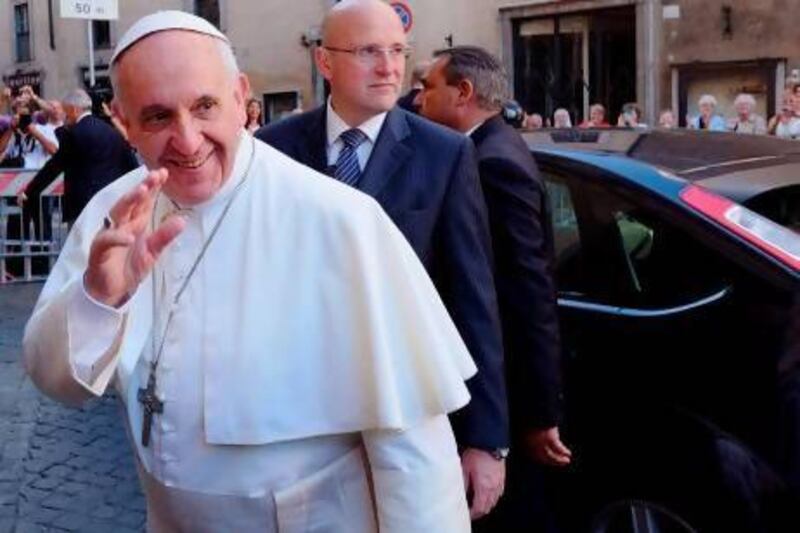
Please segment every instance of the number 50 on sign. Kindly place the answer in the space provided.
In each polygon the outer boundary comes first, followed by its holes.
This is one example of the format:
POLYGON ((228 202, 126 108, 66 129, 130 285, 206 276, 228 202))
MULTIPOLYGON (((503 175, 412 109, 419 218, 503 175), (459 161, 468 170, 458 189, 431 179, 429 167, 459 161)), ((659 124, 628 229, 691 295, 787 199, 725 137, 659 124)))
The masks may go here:
POLYGON ((60 4, 62 18, 73 18, 103 20, 116 20, 118 17, 118 0, 61 0, 60 4))

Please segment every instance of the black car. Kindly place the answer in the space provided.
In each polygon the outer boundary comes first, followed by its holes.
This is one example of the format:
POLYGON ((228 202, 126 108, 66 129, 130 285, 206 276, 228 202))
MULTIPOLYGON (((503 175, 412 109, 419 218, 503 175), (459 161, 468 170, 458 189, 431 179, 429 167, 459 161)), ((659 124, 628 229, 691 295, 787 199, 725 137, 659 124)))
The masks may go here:
POLYGON ((763 137, 684 131, 554 130, 525 135, 549 190, 555 238, 555 273, 562 332, 566 417, 562 433, 575 454, 573 464, 559 479, 562 526, 567 531, 683 531, 720 532, 800 531, 800 370, 789 354, 786 336, 800 280, 800 143, 763 137))

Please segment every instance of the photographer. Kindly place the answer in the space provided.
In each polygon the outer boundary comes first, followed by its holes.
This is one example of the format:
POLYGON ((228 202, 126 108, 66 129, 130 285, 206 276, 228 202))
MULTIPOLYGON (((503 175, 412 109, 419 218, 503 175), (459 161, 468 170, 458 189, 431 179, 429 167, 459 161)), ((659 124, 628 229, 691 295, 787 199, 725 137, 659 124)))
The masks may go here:
MULTIPOLYGON (((56 100, 45 100, 36 95, 31 86, 25 85, 20 92, 28 97, 30 102, 34 103, 40 111, 34 115, 35 119, 30 126, 29 131, 42 146, 48 157, 53 155, 58 149, 58 141, 55 130, 63 125, 64 121, 64 111, 60 101, 56 100)), ((34 168, 40 168, 47 158, 39 165, 34 168)))
POLYGON ((13 114, 10 126, 0 137, 0 167, 32 169, 41 168, 47 160, 57 150, 58 145, 53 131, 49 133, 34 124, 32 111, 30 105, 32 99, 21 95, 13 102, 13 114))

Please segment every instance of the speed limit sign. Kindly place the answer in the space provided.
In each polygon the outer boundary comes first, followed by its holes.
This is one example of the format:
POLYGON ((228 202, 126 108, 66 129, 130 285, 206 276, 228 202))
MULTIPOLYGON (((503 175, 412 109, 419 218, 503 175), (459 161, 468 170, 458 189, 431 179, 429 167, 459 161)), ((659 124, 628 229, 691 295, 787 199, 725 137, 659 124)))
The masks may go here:
POLYGON ((61 0, 61 18, 71 18, 101 20, 116 20, 118 17, 118 0, 61 0))

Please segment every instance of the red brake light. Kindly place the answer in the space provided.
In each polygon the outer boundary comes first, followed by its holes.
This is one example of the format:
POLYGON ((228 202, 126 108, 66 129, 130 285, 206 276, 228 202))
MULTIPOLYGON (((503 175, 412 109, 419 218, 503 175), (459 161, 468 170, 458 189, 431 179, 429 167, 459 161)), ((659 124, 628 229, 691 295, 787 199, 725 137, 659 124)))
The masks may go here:
POLYGON ((800 235, 728 199, 713 193, 699 186, 689 185, 681 191, 679 195, 681 199, 693 208, 702 213, 795 270, 800 270, 800 235))

